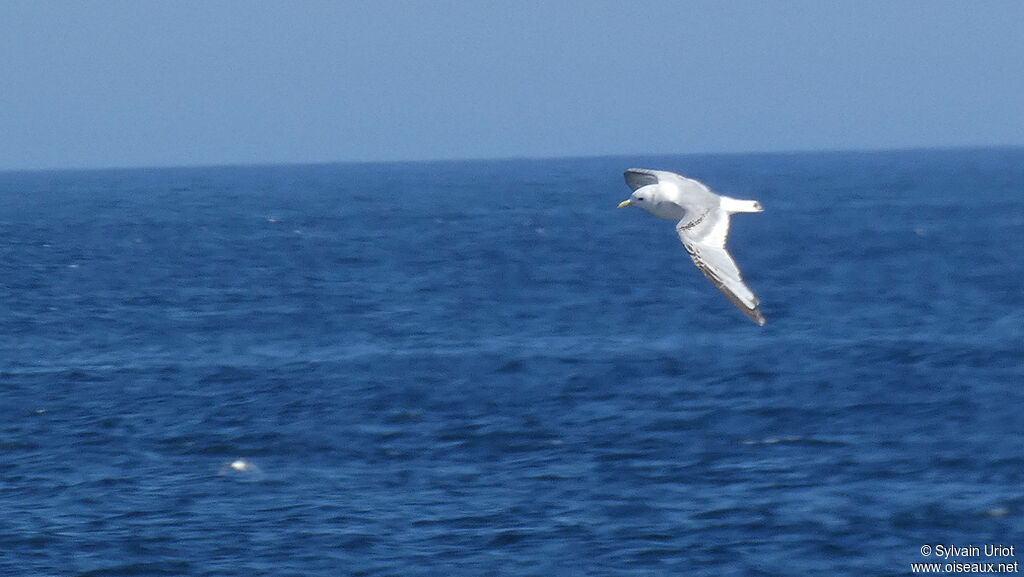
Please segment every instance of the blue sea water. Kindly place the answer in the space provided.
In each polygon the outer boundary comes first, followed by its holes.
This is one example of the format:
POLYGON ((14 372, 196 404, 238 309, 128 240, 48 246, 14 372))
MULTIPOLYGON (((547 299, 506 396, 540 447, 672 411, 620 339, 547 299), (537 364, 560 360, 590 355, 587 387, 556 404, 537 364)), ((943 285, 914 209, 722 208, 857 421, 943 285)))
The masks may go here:
POLYGON ((961 150, 0 173, 0 575, 547 576, 574 575, 908 575, 925 545, 1015 545, 1016 556, 937 559, 964 562, 1014 562, 1024 555, 1024 149, 961 150), (743 316, 693 267, 669 222, 615 206, 629 194, 620 173, 631 165, 683 172, 730 196, 760 200, 766 212, 734 217, 729 246, 769 320, 762 329, 743 316))

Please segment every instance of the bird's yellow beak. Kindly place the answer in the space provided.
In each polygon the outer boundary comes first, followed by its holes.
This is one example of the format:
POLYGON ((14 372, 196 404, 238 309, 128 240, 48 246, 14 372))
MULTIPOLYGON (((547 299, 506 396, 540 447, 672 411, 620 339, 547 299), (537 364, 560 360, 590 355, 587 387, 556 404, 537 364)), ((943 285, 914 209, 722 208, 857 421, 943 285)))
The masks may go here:
POLYGON ((627 207, 632 205, 632 199, 627 199, 619 204, 618 207, 619 208, 627 207))

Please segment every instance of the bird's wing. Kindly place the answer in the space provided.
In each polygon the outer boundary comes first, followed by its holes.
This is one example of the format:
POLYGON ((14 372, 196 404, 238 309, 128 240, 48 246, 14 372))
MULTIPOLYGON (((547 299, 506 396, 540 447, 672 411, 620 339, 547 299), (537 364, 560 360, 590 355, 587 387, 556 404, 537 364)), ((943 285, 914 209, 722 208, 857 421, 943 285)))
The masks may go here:
POLYGON ((710 281, 735 305, 757 324, 764 325, 766 321, 758 309, 759 299, 745 283, 735 262, 725 248, 730 222, 729 214, 718 207, 709 209, 693 218, 689 216, 677 224, 677 232, 682 242, 695 264, 710 281))
POLYGON ((659 171, 633 168, 625 171, 625 180, 629 187, 634 191, 643 186, 657 184, 659 180, 659 171))
POLYGON ((632 168, 625 171, 625 179, 630 188, 634 191, 643 186, 657 184, 674 188, 680 200, 690 203, 717 203, 718 195, 714 194, 707 186, 696 180, 688 178, 674 172, 632 168))

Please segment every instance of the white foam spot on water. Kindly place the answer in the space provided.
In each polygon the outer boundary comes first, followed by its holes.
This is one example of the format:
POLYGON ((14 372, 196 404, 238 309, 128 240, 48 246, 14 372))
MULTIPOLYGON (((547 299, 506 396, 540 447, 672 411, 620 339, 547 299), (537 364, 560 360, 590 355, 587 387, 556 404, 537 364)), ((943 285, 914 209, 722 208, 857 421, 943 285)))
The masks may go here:
POLYGON ((771 437, 759 440, 749 439, 741 441, 741 444, 750 446, 753 445, 765 445, 788 444, 794 444, 814 441, 814 439, 807 438, 799 436, 785 436, 783 437, 771 437))
POLYGON ((248 459, 238 458, 226 463, 221 466, 219 476, 232 475, 249 475, 261 473, 261 469, 254 463, 248 459))

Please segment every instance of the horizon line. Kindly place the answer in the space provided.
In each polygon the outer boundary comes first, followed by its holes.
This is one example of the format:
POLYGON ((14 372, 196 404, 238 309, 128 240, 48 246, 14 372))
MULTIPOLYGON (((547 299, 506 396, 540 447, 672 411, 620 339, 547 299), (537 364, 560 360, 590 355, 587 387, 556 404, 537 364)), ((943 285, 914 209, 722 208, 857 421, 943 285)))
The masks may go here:
POLYGON ((728 152, 659 152, 532 156, 528 155, 512 156, 418 159, 365 160, 281 161, 267 161, 182 164, 177 165, 167 164, 113 165, 107 166, 81 167, 0 168, 0 174, 32 173, 180 170, 185 169, 223 169, 330 166, 335 165, 400 165, 534 161, 589 160, 634 157, 639 158, 662 157, 701 157, 768 156, 859 154, 1001 150, 1024 150, 1024 144, 997 144, 987 145, 898 146, 874 148, 860 147, 844 148, 734 151, 728 152))

